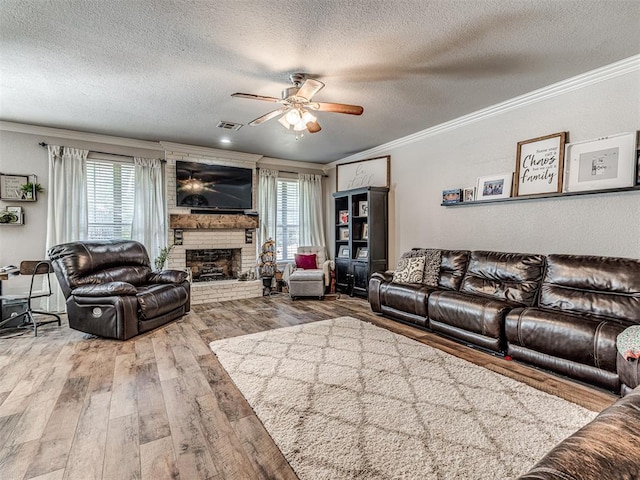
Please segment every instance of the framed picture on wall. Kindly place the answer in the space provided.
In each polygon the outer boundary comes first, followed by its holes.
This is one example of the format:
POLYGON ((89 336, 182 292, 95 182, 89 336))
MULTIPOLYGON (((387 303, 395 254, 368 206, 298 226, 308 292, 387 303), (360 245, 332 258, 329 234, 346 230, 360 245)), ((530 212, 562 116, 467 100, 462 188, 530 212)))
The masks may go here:
POLYGON ((509 198, 511 195, 513 173, 509 173, 497 174, 478 178, 476 190, 476 201, 483 201, 504 198, 509 198))
POLYGON ((592 140, 567 144, 566 151, 564 192, 571 192, 617 188, 633 186, 637 181, 636 132, 630 132, 592 140))
POLYGON ((22 186, 29 183, 29 177, 26 175, 20 175, 0 174, 0 198, 7 200, 19 200, 23 199, 23 195, 22 186))
POLYGON ((475 187, 468 187, 463 190, 463 202, 470 202, 475 200, 475 187))
POLYGON ((530 195, 562 192, 564 155, 566 132, 558 133, 518 142, 514 188, 514 196, 530 195))

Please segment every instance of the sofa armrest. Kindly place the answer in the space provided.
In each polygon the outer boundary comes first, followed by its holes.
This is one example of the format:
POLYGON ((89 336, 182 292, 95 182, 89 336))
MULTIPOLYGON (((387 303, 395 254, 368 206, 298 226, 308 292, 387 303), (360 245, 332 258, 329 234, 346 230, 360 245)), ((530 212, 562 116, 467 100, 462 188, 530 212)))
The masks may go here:
POLYGON ((156 284, 180 284, 188 279, 188 273, 184 271, 178 270, 164 270, 159 272, 152 272, 148 275, 147 280, 149 283, 156 284))
POLYGON ((78 297, 104 297, 133 295, 137 295, 137 289, 132 284, 125 282, 110 282, 106 283, 93 285, 83 285, 72 290, 71 295, 78 297))
POLYGON ((389 271, 381 272, 374 272, 371 276, 371 278, 375 278, 381 281, 382 282, 391 282, 393 278, 393 271, 387 270, 389 271))
POLYGON ((334 261, 330 260, 326 260, 323 264, 322 267, 325 283, 325 287, 329 287, 331 280, 331 271, 335 269, 335 265, 334 261))

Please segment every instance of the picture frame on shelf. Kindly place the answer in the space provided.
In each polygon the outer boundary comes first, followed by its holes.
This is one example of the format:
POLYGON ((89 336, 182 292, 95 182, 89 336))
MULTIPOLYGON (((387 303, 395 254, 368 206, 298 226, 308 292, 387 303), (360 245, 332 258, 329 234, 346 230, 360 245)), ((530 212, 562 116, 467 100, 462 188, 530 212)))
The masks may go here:
POLYGON ((23 200, 23 195, 22 186, 29 183, 29 175, 0 174, 0 198, 4 200, 23 200))
POLYGON ((361 235, 361 239, 364 240, 368 240, 369 235, 368 234, 368 223, 363 223, 361 235))
POLYGON ((348 224, 349 220, 349 215, 348 210, 340 210, 338 216, 339 224, 344 225, 344 224, 348 224))
POLYGON ((567 144, 566 149, 564 192, 572 192, 618 188, 634 186, 638 179, 637 175, 636 132, 629 132, 591 140, 567 144))
POLYGON ((6 210, 7 211, 14 214, 17 218, 16 222, 11 222, 9 223, 24 224, 24 217, 23 208, 19 206, 8 206, 7 205, 6 210))
POLYGON ((448 189, 442 191, 442 204, 447 205, 453 204, 460 203, 462 196, 462 189, 448 189))
POLYGON ((350 257, 349 252, 349 246, 347 245, 341 245, 339 248, 338 254, 338 258, 348 258, 350 257))
POLYGON ((515 179, 513 189, 514 196, 520 196, 562 192, 564 172, 564 157, 567 132, 561 132, 518 142, 517 147, 515 179))
POLYGON ((368 201, 359 201, 358 204, 358 208, 359 216, 364 217, 368 216, 368 201))
POLYGON ((463 190, 463 202, 470 202, 475 200, 475 187, 468 187, 463 190))
POLYGON ((513 177, 513 172, 505 173, 480 177, 477 179, 476 194, 475 201, 484 201, 511 197, 511 193, 513 177))
POLYGON ((348 227, 344 227, 339 229, 339 240, 344 241, 348 241, 349 239, 349 229, 348 227))
POLYGON ((356 255, 356 259, 363 260, 365 260, 369 258, 369 251, 368 247, 359 247, 357 250, 356 255))

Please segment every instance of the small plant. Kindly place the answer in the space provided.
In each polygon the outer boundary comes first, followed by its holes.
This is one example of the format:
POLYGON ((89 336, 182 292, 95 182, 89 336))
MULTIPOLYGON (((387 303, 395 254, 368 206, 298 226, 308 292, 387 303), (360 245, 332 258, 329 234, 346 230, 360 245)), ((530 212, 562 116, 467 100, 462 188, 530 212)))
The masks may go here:
POLYGON ((0 211, 0 223, 14 223, 18 221, 18 217, 15 213, 4 210, 5 211, 0 211))
POLYGON ((38 183, 33 183, 29 182, 22 185, 21 184, 20 189, 23 193, 23 199, 30 199, 34 197, 34 193, 42 193, 44 190, 42 186, 38 183))
POLYGON ((169 255, 174 246, 175 245, 166 246, 161 248, 159 254, 154 261, 154 265, 157 271, 162 270, 169 255))

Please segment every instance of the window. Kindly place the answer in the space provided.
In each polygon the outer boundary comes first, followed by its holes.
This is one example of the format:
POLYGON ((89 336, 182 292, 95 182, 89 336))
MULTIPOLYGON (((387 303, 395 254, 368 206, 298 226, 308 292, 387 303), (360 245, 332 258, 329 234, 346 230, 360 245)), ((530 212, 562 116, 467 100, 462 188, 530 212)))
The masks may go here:
POLYGON ((133 214, 135 179, 134 165, 130 163, 124 163, 92 159, 87 159, 87 166, 88 222, 88 239, 93 240, 122 239, 130 239, 133 214))
POLYGON ((276 226, 276 261, 293 261, 299 245, 299 186, 297 180, 287 180, 279 179, 277 186, 277 203, 276 226))

